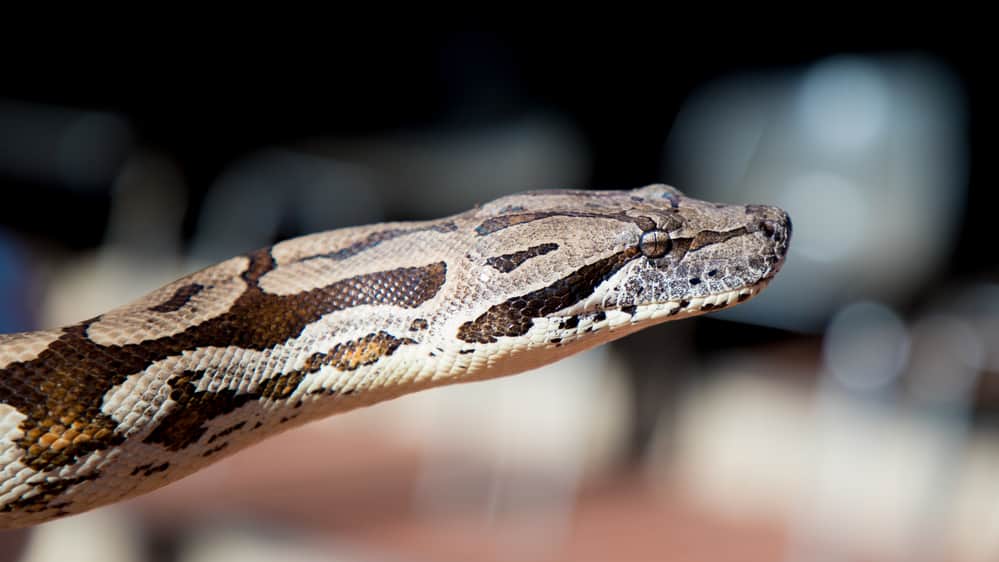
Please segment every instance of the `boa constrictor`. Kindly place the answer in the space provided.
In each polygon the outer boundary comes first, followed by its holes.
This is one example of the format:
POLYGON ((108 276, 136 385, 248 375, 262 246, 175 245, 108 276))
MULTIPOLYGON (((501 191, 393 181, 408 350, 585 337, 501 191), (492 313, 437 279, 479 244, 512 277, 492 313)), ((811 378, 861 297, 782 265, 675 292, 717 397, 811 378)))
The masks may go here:
POLYGON ((434 386, 497 377, 531 369, 651 325, 732 306, 758 294, 781 268, 792 231, 788 215, 775 207, 722 205, 691 199, 669 186, 654 185, 631 191, 539 191, 505 197, 463 213, 435 221, 369 225, 304 236, 228 260, 178 280, 129 305, 65 328, 0 336, 0 527, 27 526, 125 499, 165 485, 268 436, 315 419, 434 386))

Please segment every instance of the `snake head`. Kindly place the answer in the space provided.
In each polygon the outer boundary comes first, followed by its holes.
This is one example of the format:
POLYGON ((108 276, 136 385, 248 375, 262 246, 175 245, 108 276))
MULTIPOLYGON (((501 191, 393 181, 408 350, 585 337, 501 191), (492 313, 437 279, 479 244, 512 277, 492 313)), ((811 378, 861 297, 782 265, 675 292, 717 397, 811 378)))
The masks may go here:
POLYGON ((757 205, 723 205, 690 198, 670 186, 653 185, 630 191, 553 191, 533 192, 500 199, 475 211, 477 242, 470 256, 482 266, 480 295, 507 295, 503 300, 494 301, 460 326, 458 338, 468 342, 495 343, 506 337, 543 338, 561 347, 575 340, 594 345, 653 323, 685 317, 736 305, 758 294, 779 270, 785 258, 791 233, 789 216, 779 208, 757 205), (533 337, 532 330, 545 333, 533 337))
POLYGON ((648 313, 687 316, 731 306, 758 294, 781 268, 788 250, 792 228, 789 216, 779 208, 760 205, 728 205, 708 202, 686 197, 671 187, 656 185, 633 191, 635 212, 646 213, 656 221, 656 228, 637 234, 637 248, 641 257, 627 262, 601 292, 601 307, 635 308, 648 313), (663 213, 654 209, 661 200, 669 201, 671 212, 663 213))

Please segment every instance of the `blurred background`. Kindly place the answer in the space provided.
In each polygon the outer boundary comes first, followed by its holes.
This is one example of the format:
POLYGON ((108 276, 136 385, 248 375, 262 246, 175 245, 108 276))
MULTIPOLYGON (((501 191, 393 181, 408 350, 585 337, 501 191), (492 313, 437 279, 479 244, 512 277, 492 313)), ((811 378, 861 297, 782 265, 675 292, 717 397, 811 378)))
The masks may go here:
POLYGON ((299 50, 186 54, 96 56, 67 49, 43 63, 10 57, 0 90, 0 329, 10 332, 67 324, 119 305, 190 271, 289 236, 368 222, 441 217, 507 193, 540 188, 630 188, 662 181, 697 197, 731 203, 771 203, 789 210, 796 229, 785 269, 760 298, 730 311, 657 327, 537 372, 502 380, 435 390, 313 424, 280 436, 144 498, 26 531, 0 533, 0 559, 134 561, 314 560, 363 561, 991 561, 999 559, 999 297, 991 164, 995 90, 988 50, 954 45, 831 44, 816 36, 778 45, 741 37, 704 46, 668 34, 610 33, 480 33, 340 34, 299 50))

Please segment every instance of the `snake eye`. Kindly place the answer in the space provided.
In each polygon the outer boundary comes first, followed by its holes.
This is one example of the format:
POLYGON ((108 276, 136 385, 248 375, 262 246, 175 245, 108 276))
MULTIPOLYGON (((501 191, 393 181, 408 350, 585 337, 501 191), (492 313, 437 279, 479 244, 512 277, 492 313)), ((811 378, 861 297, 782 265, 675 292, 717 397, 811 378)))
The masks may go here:
POLYGON ((658 258, 667 254, 672 249, 672 243, 668 234, 661 230, 651 230, 643 233, 640 239, 639 248, 642 254, 649 258, 658 258))

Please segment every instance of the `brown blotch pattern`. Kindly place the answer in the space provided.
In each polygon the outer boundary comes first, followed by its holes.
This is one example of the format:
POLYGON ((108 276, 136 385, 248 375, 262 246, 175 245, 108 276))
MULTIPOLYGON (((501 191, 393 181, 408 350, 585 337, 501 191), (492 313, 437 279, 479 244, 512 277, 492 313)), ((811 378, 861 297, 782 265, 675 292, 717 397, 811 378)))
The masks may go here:
POLYGON ((287 398, 295 389, 307 373, 303 371, 296 371, 268 379, 259 385, 256 391, 240 393, 237 389, 228 388, 212 392, 197 390, 197 383, 206 373, 187 371, 169 380, 168 384, 172 390, 170 397, 176 403, 167 415, 162 418, 157 426, 142 442, 149 444, 159 444, 171 451, 179 451, 199 441, 208 429, 206 424, 216 417, 230 413, 251 401, 267 398, 277 400, 287 398))
POLYGON ((428 328, 429 324, 427 320, 423 318, 416 318, 410 323, 409 331, 420 331, 424 330, 428 328))
POLYGON ((508 254, 487 258, 486 264, 504 273, 509 273, 521 265, 529 259, 549 253, 558 249, 560 247, 555 243, 546 243, 533 246, 527 249, 508 254))
POLYGON ((179 287, 171 297, 171 298, 158 305, 149 308, 150 311, 164 313, 177 311, 187 304, 193 297, 206 288, 202 285, 197 283, 192 283, 179 287))
MULTIPOLYGON (((143 441, 148 444, 159 444, 172 451, 178 451, 198 442, 208 429, 206 424, 216 417, 230 413, 249 402, 263 398, 274 400, 284 400, 292 395, 306 375, 316 372, 326 365, 331 365, 342 371, 354 370, 363 365, 370 365, 382 357, 390 355, 403 344, 417 343, 410 338, 397 338, 382 330, 355 340, 338 344, 327 353, 315 353, 307 358, 302 368, 270 378, 260 383, 255 391, 239 393, 236 389, 224 389, 212 392, 197 390, 197 384, 205 372, 186 372, 168 381, 172 391, 170 397, 176 403, 159 424, 143 441)), ((208 439, 206 443, 211 443, 242 428, 246 422, 240 422, 219 432, 208 439)))
POLYGON ((217 392, 197 391, 196 384, 205 373, 187 371, 167 382, 172 389, 170 398, 177 403, 166 416, 160 420, 159 425, 144 439, 144 443, 161 445, 171 451, 178 451, 198 441, 207 430, 205 423, 214 418, 233 411, 247 402, 261 397, 258 393, 249 393, 237 394, 237 389, 225 389, 217 392))
POLYGON ((0 370, 0 401, 16 408, 27 416, 19 426, 24 435, 15 442, 25 453, 20 462, 36 470, 44 470, 72 463, 81 456, 121 443, 125 437, 115 433, 117 422, 101 412, 101 400, 106 390, 90 391, 106 384, 112 369, 126 371, 140 366, 134 358, 102 354, 102 347, 88 340, 85 334, 90 321, 64 329, 64 334, 32 361, 11 364, 0 370))
POLYGON ((529 331, 535 318, 543 317, 583 300, 594 292, 597 287, 627 263, 641 254, 637 247, 630 247, 623 251, 583 267, 545 287, 520 296, 514 297, 491 307, 484 313, 472 321, 466 322, 459 328, 457 338, 467 342, 490 343, 496 342, 498 337, 506 336, 510 337, 523 335, 529 331))
MULTIPOLYGON (((35 470, 46 471, 72 464, 88 454, 120 444, 125 437, 117 432, 118 422, 101 412, 103 398, 110 389, 122 383, 127 376, 141 372, 155 362, 199 347, 232 345, 255 350, 269 349, 297 336, 304 327, 329 313, 365 304, 382 304, 407 308, 416 307, 435 296, 446 279, 445 262, 360 275, 294 295, 276 295, 263 292, 258 285, 259 278, 276 266, 268 248, 249 255, 248 269, 240 275, 248 286, 228 312, 170 336, 122 346, 96 344, 87 337, 87 328, 100 317, 64 329, 62 335, 34 359, 10 364, 0 370, 0 403, 9 404, 27 416, 19 425, 24 435, 15 444, 26 452, 21 461, 35 470)), ((254 398, 228 397, 205 398, 207 408, 227 409, 232 403, 254 398)), ((295 386, 279 377, 270 382, 274 387, 260 391, 278 397, 295 386)), ((189 373, 174 378, 172 387, 187 397, 193 375, 189 373)), ((192 437, 177 429, 177 440, 161 433, 158 437, 169 443, 183 442, 192 437)), ((203 420, 199 418, 178 426, 196 434, 203 420)), ((183 417, 178 408, 171 414, 183 417)))

